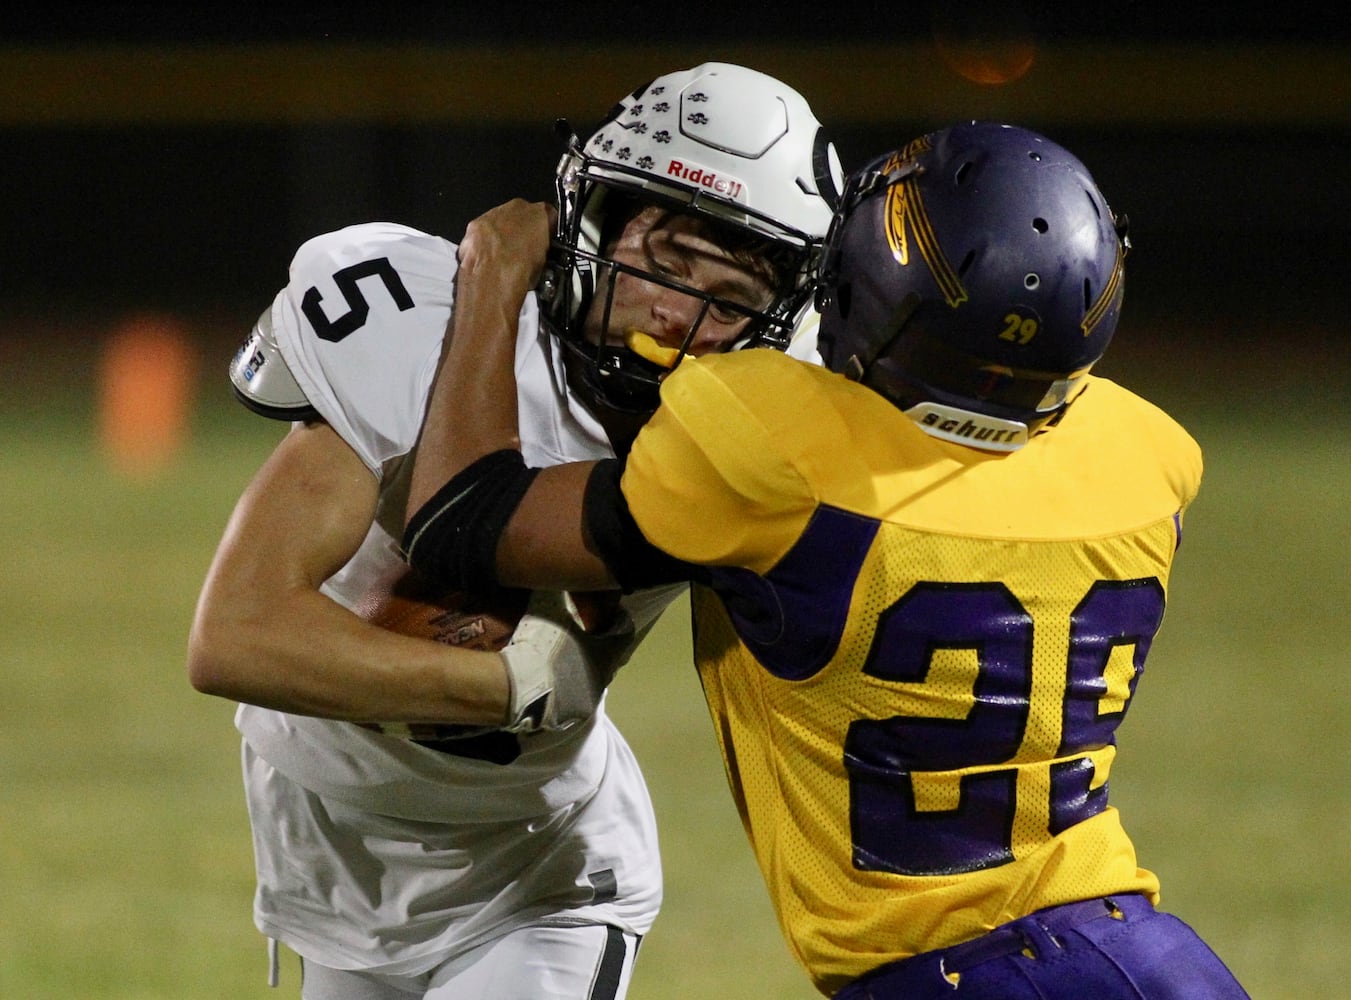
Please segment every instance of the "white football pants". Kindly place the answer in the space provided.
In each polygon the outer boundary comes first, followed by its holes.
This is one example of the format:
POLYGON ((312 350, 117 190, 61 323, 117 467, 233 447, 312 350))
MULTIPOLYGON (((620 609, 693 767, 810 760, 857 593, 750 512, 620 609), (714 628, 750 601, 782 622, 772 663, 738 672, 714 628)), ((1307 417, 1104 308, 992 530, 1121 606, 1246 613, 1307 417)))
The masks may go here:
POLYGON ((626 996, 640 937, 608 926, 591 924, 578 926, 528 926, 477 947, 419 976, 384 975, 370 972, 336 970, 303 961, 302 1000, 554 1000, 622 1000, 626 996))

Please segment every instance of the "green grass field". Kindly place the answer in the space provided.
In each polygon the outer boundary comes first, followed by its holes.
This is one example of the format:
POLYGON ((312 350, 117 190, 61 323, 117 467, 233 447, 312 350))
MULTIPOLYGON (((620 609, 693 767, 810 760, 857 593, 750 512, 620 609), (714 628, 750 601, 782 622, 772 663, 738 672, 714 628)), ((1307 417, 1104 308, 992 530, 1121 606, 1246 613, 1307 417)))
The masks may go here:
MULTIPOLYGON (((198 586, 234 498, 280 432, 225 398, 222 356, 210 358, 189 452, 158 478, 128 480, 109 469, 92 436, 93 340, 58 364, 34 356, 34 341, 5 336, 0 345, 8 382, 0 404, 0 550, 0 693, 0 998, 187 1000, 299 997, 295 957, 286 955, 281 990, 267 989, 264 944, 251 925, 252 861, 229 704, 193 693, 182 670, 185 637, 198 586)), ((1351 466, 1341 430, 1351 414, 1344 392, 1346 369, 1294 365, 1275 342, 1216 371, 1200 351, 1121 347, 1116 367, 1104 365, 1181 417, 1207 450, 1207 475, 1175 573, 1168 616, 1122 737, 1112 790, 1145 864, 1163 879, 1165 906, 1191 922, 1230 963, 1255 997, 1297 1000, 1345 995, 1351 967, 1344 944, 1351 935, 1351 795, 1343 746, 1351 737, 1347 556, 1351 549, 1351 466), (1308 398, 1316 384, 1338 386, 1342 402, 1308 398)), ((700 997, 804 999, 815 995, 782 944, 725 788, 688 650, 687 617, 674 611, 612 691, 612 710, 644 763, 661 820, 667 879, 667 907, 645 946, 630 995, 635 1000, 700 997)))

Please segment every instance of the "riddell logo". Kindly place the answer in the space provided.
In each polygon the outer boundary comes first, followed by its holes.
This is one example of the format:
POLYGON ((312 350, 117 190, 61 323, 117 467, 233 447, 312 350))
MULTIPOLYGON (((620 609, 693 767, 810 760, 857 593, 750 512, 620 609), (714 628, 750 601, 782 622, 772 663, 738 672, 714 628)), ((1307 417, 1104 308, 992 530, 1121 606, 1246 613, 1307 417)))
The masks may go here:
POLYGON ((667 175, 708 189, 717 194, 734 199, 740 198, 744 186, 739 180, 719 176, 716 172, 678 160, 670 160, 667 167, 667 175))

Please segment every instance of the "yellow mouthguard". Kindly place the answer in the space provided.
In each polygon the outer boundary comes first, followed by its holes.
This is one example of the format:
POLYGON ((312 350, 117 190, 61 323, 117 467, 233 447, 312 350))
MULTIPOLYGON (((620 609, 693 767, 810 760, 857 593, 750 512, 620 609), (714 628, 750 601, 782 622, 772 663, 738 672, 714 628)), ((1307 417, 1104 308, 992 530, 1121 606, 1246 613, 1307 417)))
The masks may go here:
POLYGON ((676 348, 665 347, 658 343, 653 337, 638 329, 630 328, 624 333, 624 342, 626 347, 643 358, 661 367, 669 369, 674 367, 680 356, 681 352, 676 348))

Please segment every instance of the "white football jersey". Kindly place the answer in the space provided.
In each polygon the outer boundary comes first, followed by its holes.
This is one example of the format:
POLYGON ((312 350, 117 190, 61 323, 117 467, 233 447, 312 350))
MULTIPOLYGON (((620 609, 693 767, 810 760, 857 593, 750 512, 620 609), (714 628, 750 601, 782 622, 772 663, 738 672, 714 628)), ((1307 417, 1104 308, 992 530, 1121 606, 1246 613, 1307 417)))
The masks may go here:
MULTIPOLYGON (((508 764, 448 753, 358 726, 242 705, 235 720, 245 742, 245 773, 259 878, 255 912, 259 929, 321 965, 412 974, 523 923, 601 921, 643 935, 661 904, 661 875, 653 811, 639 770, 625 741, 600 707, 594 718, 565 732, 494 737, 511 743, 508 764)), ((332 598, 351 608, 371 583, 397 566, 411 460, 449 321, 457 260, 455 244, 397 224, 352 226, 305 242, 292 261, 289 285, 279 293, 240 355, 246 359, 261 341, 273 345, 307 403, 350 445, 381 483, 378 515, 357 555, 323 586, 332 598)), ((607 457, 613 453, 598 422, 566 393, 557 344, 540 327, 536 300, 529 296, 520 314, 516 368, 522 449, 531 466, 607 457)), ((641 638, 681 587, 632 595, 624 600, 641 638)))

